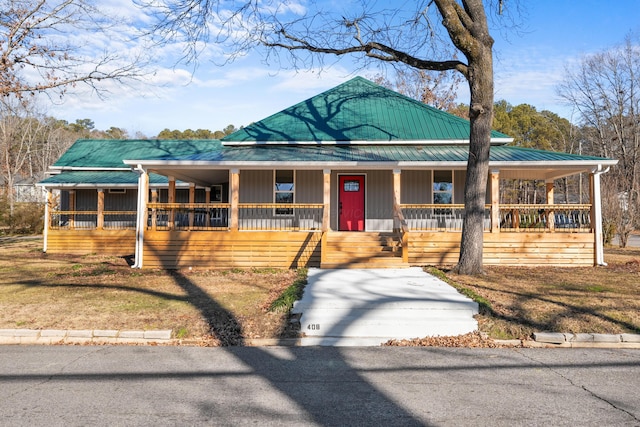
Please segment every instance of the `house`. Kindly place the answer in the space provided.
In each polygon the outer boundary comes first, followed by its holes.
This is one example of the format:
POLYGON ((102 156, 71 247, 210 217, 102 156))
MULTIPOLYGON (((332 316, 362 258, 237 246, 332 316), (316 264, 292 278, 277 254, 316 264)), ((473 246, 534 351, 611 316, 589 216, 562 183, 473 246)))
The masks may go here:
MULTIPOLYGON (((280 267, 318 266, 324 268, 455 264, 458 258, 463 214, 463 193, 468 152, 469 122, 425 105, 358 77, 252 124, 220 140, 180 141, 142 140, 78 140, 51 168, 53 175, 41 182, 49 194, 44 250, 52 252, 135 254, 135 267, 179 268, 280 267)), ((485 215, 484 262, 488 265, 591 265, 603 263, 599 178, 616 160, 507 146, 512 139, 494 130, 492 140, 485 215), (506 205, 499 202, 499 180, 515 178, 545 180, 547 200, 545 205, 506 205), (589 204, 554 204, 554 180, 585 172, 591 177, 591 198, 589 204)))

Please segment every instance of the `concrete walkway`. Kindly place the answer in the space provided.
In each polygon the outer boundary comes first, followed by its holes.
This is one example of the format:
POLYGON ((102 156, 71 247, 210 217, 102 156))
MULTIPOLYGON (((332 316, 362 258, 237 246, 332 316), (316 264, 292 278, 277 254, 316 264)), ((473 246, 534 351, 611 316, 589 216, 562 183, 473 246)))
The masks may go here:
POLYGON ((301 340, 301 345, 342 346, 354 346, 379 345, 391 339, 408 339, 429 336, 456 336, 477 330, 477 323, 473 316, 478 313, 478 305, 441 280, 426 273, 419 267, 398 269, 310 269, 303 298, 294 304, 293 313, 300 314, 301 331, 307 336, 301 340))

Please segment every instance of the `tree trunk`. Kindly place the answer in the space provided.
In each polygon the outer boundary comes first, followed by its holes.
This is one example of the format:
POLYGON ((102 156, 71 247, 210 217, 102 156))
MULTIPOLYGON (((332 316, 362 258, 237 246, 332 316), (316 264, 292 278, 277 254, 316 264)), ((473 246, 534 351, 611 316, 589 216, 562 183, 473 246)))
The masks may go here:
POLYGON ((469 155, 464 192, 465 198, 465 214, 463 225, 459 262, 455 270, 460 274, 468 274, 472 275, 481 274, 483 270, 483 231, 487 181, 488 177, 491 129, 493 114, 493 98, 492 39, 488 38, 483 44, 479 44, 479 53, 469 66, 469 83, 471 95, 470 112, 470 136, 469 155))

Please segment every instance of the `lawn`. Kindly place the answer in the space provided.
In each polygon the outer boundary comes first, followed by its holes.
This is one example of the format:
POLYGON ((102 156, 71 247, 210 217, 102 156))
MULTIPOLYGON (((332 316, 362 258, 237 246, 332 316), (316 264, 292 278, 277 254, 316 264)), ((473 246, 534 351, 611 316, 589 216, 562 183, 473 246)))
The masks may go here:
POLYGON ((477 277, 456 275, 446 270, 428 270, 443 277, 461 292, 472 297, 480 303, 480 313, 477 317, 481 331, 488 333, 492 338, 507 339, 516 338, 525 339, 537 331, 584 333, 640 333, 640 248, 606 248, 605 261, 609 264, 603 267, 569 268, 541 267, 486 267, 484 275, 477 277))
MULTIPOLYGON (((296 294, 291 288, 304 283, 305 271, 259 270, 188 270, 172 271, 132 269, 123 258, 92 255, 82 257, 45 254, 41 252, 41 238, 0 238, 0 328, 63 329, 171 329, 176 337, 202 345, 242 344, 245 339, 290 337, 295 335, 285 310, 272 310, 273 303, 296 294)), ((527 338, 535 331, 588 332, 616 333, 625 332, 640 333, 640 249, 609 249, 605 250, 608 266, 587 268, 525 268, 487 267, 485 275, 479 277, 459 276, 443 270, 429 270, 449 281, 460 290, 481 302, 480 329, 495 338, 527 338)))

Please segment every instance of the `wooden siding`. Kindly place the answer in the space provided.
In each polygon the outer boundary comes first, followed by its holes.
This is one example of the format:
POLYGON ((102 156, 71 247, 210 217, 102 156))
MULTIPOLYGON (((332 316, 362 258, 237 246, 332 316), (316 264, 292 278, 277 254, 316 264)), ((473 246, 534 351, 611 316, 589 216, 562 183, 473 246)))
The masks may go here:
POLYGON ((143 268, 165 268, 169 269, 195 267, 210 268, 241 268, 250 267, 283 268, 320 267, 320 249, 321 233, 303 232, 210 232, 146 231, 145 236, 143 268))
POLYGON ((408 204, 426 204, 431 203, 431 170, 403 170, 401 173, 401 203, 408 204))
POLYGON ((47 252, 52 253, 75 254, 73 255, 97 254, 115 256, 120 256, 133 255, 135 252, 135 230, 49 230, 48 235, 47 252))
POLYGON ((295 203, 323 203, 323 170, 296 170, 295 185, 295 203))
MULTIPOLYGON (((489 265, 520 266, 524 265, 565 266, 594 266, 594 235, 589 233, 484 233, 484 240, 483 263, 489 265)), ((409 264, 414 265, 450 265, 458 263, 461 233, 420 232, 411 232, 409 236, 409 264)))
POLYGON ((274 176, 272 170, 243 170, 240 172, 239 197, 239 203, 274 203, 274 176))

